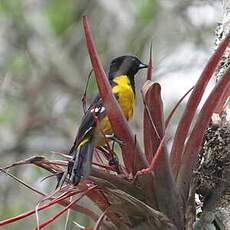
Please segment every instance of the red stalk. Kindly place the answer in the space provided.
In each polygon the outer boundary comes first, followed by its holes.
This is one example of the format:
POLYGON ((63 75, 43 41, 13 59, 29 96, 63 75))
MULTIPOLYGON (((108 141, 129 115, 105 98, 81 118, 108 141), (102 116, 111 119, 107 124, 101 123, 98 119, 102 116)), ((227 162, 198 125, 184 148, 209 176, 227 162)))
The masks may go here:
POLYGON ((171 119, 175 112, 178 107, 184 99, 194 88, 194 85, 193 87, 189 89, 186 93, 186 94, 183 95, 173 108, 169 115, 168 116, 165 122, 165 129, 167 128, 169 123, 171 120, 171 119))
POLYGON ((143 169, 141 173, 145 172, 148 173, 154 168, 154 187, 158 189, 154 189, 154 195, 156 202, 157 208, 171 219, 172 219, 175 225, 179 228, 183 225, 181 221, 181 214, 179 210, 180 205, 174 179, 172 175, 171 168, 169 162, 168 154, 166 148, 162 139, 164 135, 163 103, 162 102, 160 92, 161 89, 159 84, 147 81, 144 86, 142 91, 145 105, 144 122, 144 135, 145 153, 148 160, 151 164, 148 169, 143 169))
MULTIPOLYGON (((29 211, 25 213, 19 215, 15 217, 10 218, 6 220, 0 221, 0 226, 3 226, 14 222, 25 218, 29 216, 34 214, 35 212, 35 210, 30 210, 32 211, 29 211)), ((47 204, 41 206, 36 210, 39 211, 43 210, 45 209, 71 196, 75 194, 77 192, 72 192, 58 199, 56 199, 47 204)))
POLYGON ((160 154, 162 153, 163 145, 165 140, 165 136, 164 136, 161 141, 156 152, 153 157, 149 167, 141 170, 137 172, 136 176, 135 174, 135 179, 137 176, 141 176, 149 173, 154 172, 155 168, 156 170, 156 165, 157 159, 158 159, 160 154))
MULTIPOLYGON (((67 206, 69 202, 70 201, 66 201, 65 199, 76 194, 76 192, 71 192, 62 197, 58 199, 53 199, 50 203, 40 206, 37 210, 37 211, 41 211, 55 204, 59 204, 63 206, 67 206)), ((1 221, 0 222, 0 226, 4 226, 15 222, 25 218, 34 214, 35 214, 36 211, 35 210, 31 210, 31 211, 26 212, 14 217, 1 221)), ((78 206, 76 207, 72 207, 72 209, 78 212, 80 212, 90 217, 94 220, 95 220, 98 218, 95 213, 84 207, 78 206)))
POLYGON ((182 155, 184 148, 184 144, 186 139, 188 135, 189 129, 191 125, 195 112, 200 102, 203 95, 205 89, 217 66, 220 59, 229 43, 230 39, 230 33, 223 41, 216 50, 203 71, 190 96, 183 114, 178 126, 176 132, 171 152, 170 156, 171 158, 171 163, 173 168, 174 176, 177 177, 178 171, 180 167, 181 163, 182 155))
MULTIPOLYGON (((132 173, 134 175, 140 169, 148 167, 148 163, 138 144, 135 139, 135 137, 132 133, 130 128, 119 106, 117 101, 114 97, 112 93, 111 87, 109 83, 97 54, 92 37, 89 26, 87 17, 85 15, 83 18, 83 26, 88 50, 92 65, 94 70, 99 91, 104 104, 107 111, 107 114, 116 137, 121 140, 125 144, 121 145, 123 160, 127 171, 132 173)), ((146 195, 146 200, 149 201, 149 204, 154 206, 153 187, 153 179, 151 174, 150 174, 143 177, 139 183, 146 195)))
POLYGON ((134 136, 132 133, 124 116, 117 101, 114 97, 112 93, 111 87, 102 66, 95 48, 88 21, 87 17, 83 15, 83 26, 88 50, 92 65, 94 70, 99 91, 107 112, 108 117, 112 126, 114 133, 118 139, 119 139, 125 143, 121 146, 122 150, 122 154, 125 165, 128 171, 134 174, 140 169, 147 166, 147 162, 139 147, 135 142, 134 136), (136 165, 133 165, 136 157, 136 165))
POLYGON ((204 134, 209 122, 212 115, 218 103, 222 98, 224 94, 226 89, 230 88, 230 69, 229 67, 223 76, 216 85, 210 94, 202 108, 199 114, 196 122, 189 138, 186 144, 182 160, 177 179, 177 184, 179 192, 182 197, 184 202, 186 202, 188 197, 189 189, 191 182, 193 170, 195 165, 197 161, 197 157, 201 147, 204 134))
POLYGON ((163 109, 163 105, 160 93, 161 92, 161 88, 159 84, 150 81, 146 81, 142 89, 143 100, 145 105, 144 115, 143 126, 143 130, 145 153, 147 159, 149 163, 151 163, 153 156, 156 152, 163 136, 164 134, 163 109))
POLYGON ((148 66, 147 73, 147 80, 152 80, 152 73, 153 69, 152 64, 152 42, 150 48, 150 53, 148 66))
POLYGON ((223 95, 219 101, 219 102, 216 107, 214 111, 214 113, 216 113, 220 114, 224 111, 224 107, 226 103, 228 98, 230 98, 230 85, 225 91, 223 95))
POLYGON ((64 208, 62 209, 53 216, 43 223, 38 226, 39 227, 34 228, 34 230, 39 230, 45 227, 50 224, 54 221, 66 211, 70 208, 77 202, 85 195, 90 192, 98 186, 94 186, 90 188, 83 192, 80 197, 79 197, 70 203, 64 208))

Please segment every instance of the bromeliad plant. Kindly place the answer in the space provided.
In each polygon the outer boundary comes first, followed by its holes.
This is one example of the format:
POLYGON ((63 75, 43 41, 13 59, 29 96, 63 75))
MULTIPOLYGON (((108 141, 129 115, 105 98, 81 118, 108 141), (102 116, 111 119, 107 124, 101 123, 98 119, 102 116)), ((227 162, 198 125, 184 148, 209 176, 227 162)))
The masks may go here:
MULTIPOLYGON (((166 120, 164 120, 163 109, 163 103, 161 97, 161 86, 151 80, 152 76, 152 60, 150 56, 147 78, 142 90, 143 100, 145 107, 143 125, 144 151, 143 153, 117 102, 113 95, 107 78, 97 54, 88 23, 87 17, 83 17, 83 27, 87 46, 100 94, 102 98, 115 135, 121 142, 122 157, 124 164, 119 164, 119 170, 104 161, 100 161, 100 157, 96 158, 98 162, 94 164, 91 175, 88 179, 82 180, 78 186, 67 185, 49 195, 41 194, 44 198, 39 203, 34 210, 6 220, 0 221, 0 227, 34 214, 37 214, 37 229, 44 228, 69 209, 85 214, 95 222, 93 227, 88 226, 84 229, 192 229, 195 217, 194 211, 195 205, 195 184, 193 180, 193 171, 196 166, 199 151, 202 145, 202 140, 211 116, 217 105, 222 103, 223 97, 230 86, 230 67, 226 70, 225 74, 212 90, 201 109, 197 113, 197 108, 203 96, 205 89, 217 66, 219 61, 230 41, 230 34, 226 37, 212 56, 194 87, 190 89, 176 105, 166 120), (170 152, 165 148, 168 140, 167 129, 174 112, 186 95, 191 93, 182 116, 178 124, 170 152), (56 204, 64 206, 57 214, 43 223, 39 223, 38 212, 56 204), (80 206, 78 201, 86 195, 101 211, 100 215, 89 208, 80 206), (68 197, 72 197, 72 201, 69 201, 68 197), (194 126, 190 127, 193 120, 194 126)), ((67 161, 50 161, 42 157, 33 157, 24 161, 13 164, 34 164, 47 170, 56 175, 66 169, 67 161)), ((112 153, 108 148, 101 150, 105 156, 112 153)), ((63 155, 67 160, 69 156, 63 155)))

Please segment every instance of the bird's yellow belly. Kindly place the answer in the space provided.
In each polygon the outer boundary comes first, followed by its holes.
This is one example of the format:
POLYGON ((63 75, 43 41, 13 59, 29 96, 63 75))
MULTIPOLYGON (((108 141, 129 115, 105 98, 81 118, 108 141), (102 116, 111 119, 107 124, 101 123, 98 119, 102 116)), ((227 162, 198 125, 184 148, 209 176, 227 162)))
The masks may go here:
POLYGON ((133 90, 131 86, 129 78, 125 75, 120 75, 122 76, 116 77, 113 81, 117 84, 113 87, 112 92, 116 95, 118 95, 118 102, 127 120, 130 120, 133 116, 133 114, 135 106, 135 98, 133 90))
MULTIPOLYGON (((127 120, 129 120, 133 117, 135 106, 135 98, 134 93, 130 85, 126 85, 122 86, 118 85, 113 88, 113 93, 116 94, 118 89, 115 87, 119 87, 119 93, 118 102, 124 115, 127 120)), ((109 135, 113 134, 113 131, 111 125, 107 116, 105 116, 99 123, 97 130, 98 132, 98 137, 96 143, 97 146, 100 146, 105 144, 105 140, 104 135, 109 135)))

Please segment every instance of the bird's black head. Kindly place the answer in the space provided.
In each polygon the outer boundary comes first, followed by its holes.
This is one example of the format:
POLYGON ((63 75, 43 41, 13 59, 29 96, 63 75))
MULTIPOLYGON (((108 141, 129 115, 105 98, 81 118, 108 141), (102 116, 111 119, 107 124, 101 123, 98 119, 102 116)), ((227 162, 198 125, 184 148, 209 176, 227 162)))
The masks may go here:
POLYGON ((109 79, 112 80, 114 76, 123 75, 127 75, 130 79, 134 79, 134 75, 141 69, 149 67, 148 66, 142 63, 137 57, 133 56, 128 56, 128 55, 126 56, 121 56, 114 59, 112 61, 110 65, 109 75, 109 79))

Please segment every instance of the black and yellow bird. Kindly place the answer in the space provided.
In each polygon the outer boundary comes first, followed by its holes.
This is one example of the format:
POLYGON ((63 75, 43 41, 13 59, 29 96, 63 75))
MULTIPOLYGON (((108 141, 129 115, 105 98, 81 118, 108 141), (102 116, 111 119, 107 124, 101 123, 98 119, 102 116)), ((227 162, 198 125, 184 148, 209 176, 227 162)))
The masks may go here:
MULTIPOLYGON (((82 119, 75 141, 71 149, 69 154, 72 155, 72 159, 68 165, 68 170, 62 177, 63 181, 66 173, 70 176, 70 180, 73 185, 76 185, 80 182, 81 178, 85 178, 89 176, 91 169, 93 152, 95 147, 104 146, 105 144, 105 135, 114 135, 108 118, 106 114, 106 110, 103 104, 102 98, 98 95, 94 100, 87 110, 85 114, 82 119)), ((133 56, 121 56, 112 60, 110 67, 108 76, 109 82, 112 88, 112 91, 120 106, 127 120, 130 120, 133 116, 135 105, 135 74, 141 69, 149 67, 142 63, 137 57, 133 56)))

